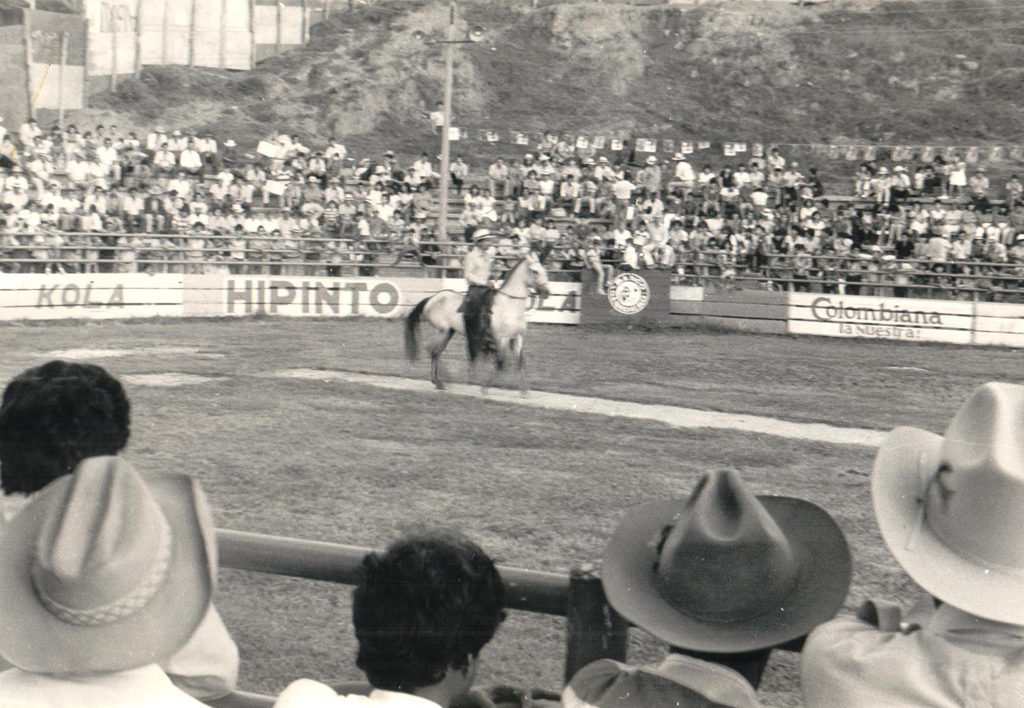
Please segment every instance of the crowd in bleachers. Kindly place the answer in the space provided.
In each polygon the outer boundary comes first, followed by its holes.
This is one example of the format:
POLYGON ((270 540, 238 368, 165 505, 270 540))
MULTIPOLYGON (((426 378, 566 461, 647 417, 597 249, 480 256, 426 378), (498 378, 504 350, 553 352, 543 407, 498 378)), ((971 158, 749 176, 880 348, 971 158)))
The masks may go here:
POLYGON ((0 658, 11 665, 0 673, 0 704, 8 708, 245 708, 368 708, 385 705, 410 708, 677 708, 689 706, 761 706, 757 688, 773 651, 801 652, 799 678, 804 704, 812 708, 945 705, 1024 706, 1024 611, 1018 601, 1024 580, 1024 543, 1018 530, 1024 495, 1019 423, 1024 415, 1024 385, 994 382, 978 387, 954 414, 944 435, 899 426, 881 441, 870 476, 878 529, 895 559, 919 587, 901 587, 921 597, 909 614, 893 602, 865 601, 854 614, 840 614, 851 585, 854 557, 839 523, 822 507, 794 496, 755 495, 733 469, 704 473, 689 494, 628 509, 611 534, 603 553, 601 580, 607 603, 629 623, 668 645, 662 660, 638 666, 602 657, 584 666, 560 689, 475 685, 481 655, 506 618, 506 584, 488 553, 458 532, 419 528, 362 561, 352 601, 351 626, 358 644, 356 663, 365 676, 335 685, 298 677, 275 699, 236 692, 240 653, 213 604, 217 569, 213 512, 197 482, 184 473, 140 473, 122 454, 130 433, 130 403, 120 382, 96 365, 54 361, 22 372, 7 385, 0 408, 0 510, 0 658))
POLYGON ((814 167, 806 170, 773 148, 760 158, 696 168, 681 152, 669 159, 577 147, 551 134, 523 157, 470 166, 458 155, 451 161, 452 200, 459 212, 446 243, 437 242, 438 164, 426 153, 403 162, 388 150, 377 159, 350 157, 344 145, 333 139, 314 149, 297 136, 279 135, 246 153, 233 141, 158 127, 144 136, 101 125, 81 133, 73 125, 44 131, 31 119, 0 145, 0 257, 7 272, 212 272, 333 275, 368 264, 453 265, 473 230, 485 225, 503 233, 499 252, 511 256, 524 245, 545 245, 559 268, 666 268, 685 282, 703 282, 710 278, 752 279, 769 288, 857 289, 864 278, 886 281, 894 288, 930 284, 965 293, 1013 288, 1024 274, 1024 186, 1015 174, 999 187, 991 186, 984 167, 940 158, 910 167, 863 162, 845 195, 829 197, 814 167))

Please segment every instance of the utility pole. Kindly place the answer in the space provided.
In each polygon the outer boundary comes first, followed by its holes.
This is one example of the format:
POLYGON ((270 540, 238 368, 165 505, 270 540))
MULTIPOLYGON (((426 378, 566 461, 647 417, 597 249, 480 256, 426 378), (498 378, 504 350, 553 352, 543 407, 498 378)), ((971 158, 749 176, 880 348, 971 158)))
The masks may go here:
POLYGON ((449 8, 449 19, 444 46, 445 58, 445 79, 443 101, 443 118, 440 173, 439 180, 439 207, 438 240, 447 241, 447 229, 450 153, 451 106, 452 102, 454 61, 453 52, 454 37, 456 18, 456 4, 452 2, 449 8))

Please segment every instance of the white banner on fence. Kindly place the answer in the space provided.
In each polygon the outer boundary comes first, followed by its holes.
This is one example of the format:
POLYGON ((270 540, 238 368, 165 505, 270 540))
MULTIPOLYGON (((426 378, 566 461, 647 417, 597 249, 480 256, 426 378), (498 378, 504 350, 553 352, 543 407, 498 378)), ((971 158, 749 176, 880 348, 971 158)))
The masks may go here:
POLYGON ((234 276, 225 278, 222 293, 223 315, 245 315, 262 314, 307 317, 347 317, 354 316, 387 317, 399 315, 402 296, 400 286, 393 280, 357 278, 324 278, 293 276, 263 277, 234 276))
POLYGON ((112 274, 37 275, 33 274, 0 274, 0 320, 33 319, 102 319, 183 315, 183 281, 180 275, 112 274))
MULTIPOLYGON (((531 295, 527 305, 527 322, 558 324, 580 324, 581 297, 581 283, 557 282, 548 282, 549 295, 543 298, 537 295, 531 295)), ((445 279, 442 286, 437 289, 450 289, 464 293, 469 288, 464 279, 445 279)))
POLYGON ((1003 303, 977 303, 975 307, 975 343, 981 345, 992 345, 1016 347, 1024 347, 1024 305, 1003 303))
MULTIPOLYGON (((221 289, 221 314, 242 316, 260 314, 307 317, 397 317, 406 315, 417 302, 444 289, 464 293, 467 285, 463 279, 395 278, 322 278, 295 276, 227 276, 221 289)), ((527 318, 528 322, 575 324, 579 322, 579 283, 549 283, 551 292, 547 298, 531 297, 528 305, 527 318)))
POLYGON ((972 340, 973 304, 967 302, 807 293, 789 293, 788 331, 793 334, 917 341, 931 341, 970 344, 972 340))

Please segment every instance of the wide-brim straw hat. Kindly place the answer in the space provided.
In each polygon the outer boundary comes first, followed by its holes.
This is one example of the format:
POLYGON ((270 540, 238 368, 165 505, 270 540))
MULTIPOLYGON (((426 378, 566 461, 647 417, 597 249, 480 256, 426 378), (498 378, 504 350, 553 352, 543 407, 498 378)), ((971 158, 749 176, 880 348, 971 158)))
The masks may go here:
POLYGON ((1024 386, 992 381, 976 389, 960 407, 942 436, 913 427, 899 427, 888 434, 881 444, 874 463, 871 481, 872 496, 879 528, 890 551, 911 578, 928 593, 961 610, 994 621, 1024 625, 1024 463, 1024 386))
POLYGON ((656 708, 662 706, 712 706, 726 708, 755 708, 761 705, 753 688, 739 673, 725 666, 682 655, 674 655, 671 660, 655 666, 633 666, 607 659, 600 659, 585 666, 575 674, 562 692, 561 703, 565 708, 656 708))
POLYGON ((832 618, 845 599, 852 574, 849 548, 839 527, 825 511, 810 502, 795 498, 752 495, 734 470, 705 474, 688 499, 650 503, 631 510, 615 531, 604 553, 602 581, 609 604, 626 619, 662 640, 682 649, 716 653, 738 653, 773 647, 805 635, 817 625, 832 618))
POLYGON ((162 661, 186 644, 208 610, 215 583, 216 555, 215 530, 209 508, 196 480, 182 474, 140 475, 119 457, 106 456, 84 459, 73 473, 51 483, 0 533, 0 657, 27 672, 60 675, 79 675, 122 671, 162 661))

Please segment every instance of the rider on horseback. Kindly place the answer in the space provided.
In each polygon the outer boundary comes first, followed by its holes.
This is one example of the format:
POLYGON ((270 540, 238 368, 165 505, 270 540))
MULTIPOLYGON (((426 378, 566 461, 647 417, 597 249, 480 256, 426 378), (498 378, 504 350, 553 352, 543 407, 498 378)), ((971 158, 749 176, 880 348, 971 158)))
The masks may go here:
POLYGON ((467 342, 472 360, 477 354, 486 351, 490 335, 490 308, 494 290, 491 280, 491 271, 496 251, 496 235, 487 229, 478 229, 472 235, 473 246, 463 259, 464 277, 468 284, 468 290, 461 309, 463 313, 467 342))

